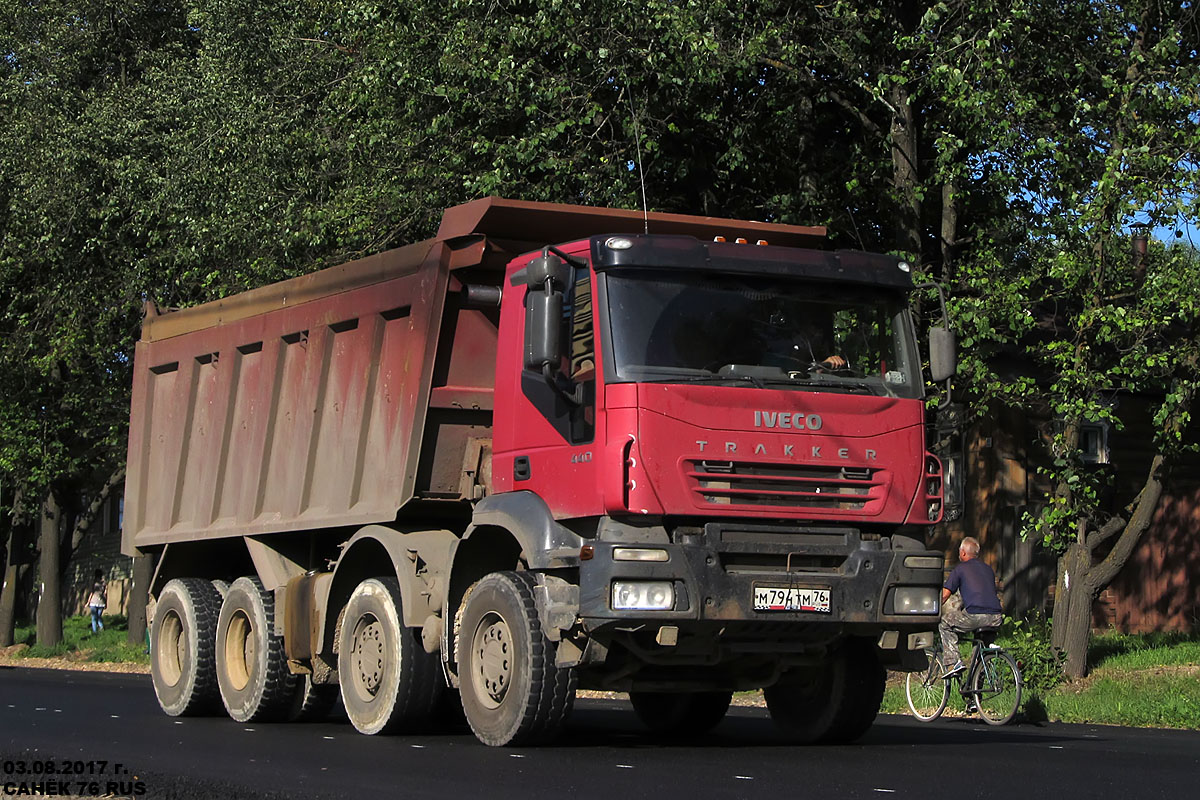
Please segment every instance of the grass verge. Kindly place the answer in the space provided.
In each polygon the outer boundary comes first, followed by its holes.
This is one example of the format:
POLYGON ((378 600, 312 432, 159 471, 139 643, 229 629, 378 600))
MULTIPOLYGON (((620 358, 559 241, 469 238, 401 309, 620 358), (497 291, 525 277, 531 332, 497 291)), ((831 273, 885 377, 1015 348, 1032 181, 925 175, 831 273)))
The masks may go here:
MULTIPOLYGON (((1161 633, 1140 635, 1105 633, 1093 637, 1089 653, 1090 673, 1087 678, 1042 690, 1026 687, 1022 709, 1026 719, 1145 727, 1200 729, 1200 634, 1161 633)), ((904 688, 904 675, 893 675, 886 690, 882 708, 885 713, 908 713, 904 688)), ((946 715, 952 716, 963 713, 963 702, 953 692, 946 715)))
POLYGON ((127 643, 128 627, 126 617, 119 615, 103 615, 104 629, 92 634, 89 614, 63 618, 63 640, 57 646, 49 647, 36 643, 36 626, 17 627, 14 632, 14 644, 28 646, 15 649, 14 658, 61 658, 69 661, 149 664, 149 657, 144 651, 145 645, 131 645, 127 643))

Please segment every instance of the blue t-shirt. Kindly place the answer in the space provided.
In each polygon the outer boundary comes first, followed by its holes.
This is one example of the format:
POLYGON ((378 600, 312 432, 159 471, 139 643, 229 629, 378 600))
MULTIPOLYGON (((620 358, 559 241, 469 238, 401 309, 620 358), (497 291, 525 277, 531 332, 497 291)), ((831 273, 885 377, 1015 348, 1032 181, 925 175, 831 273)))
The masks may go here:
POLYGON ((985 562, 977 558, 959 563, 952 571, 944 586, 950 592, 961 591, 964 610, 972 614, 984 614, 1003 613, 996 590, 996 578, 993 569, 985 562))

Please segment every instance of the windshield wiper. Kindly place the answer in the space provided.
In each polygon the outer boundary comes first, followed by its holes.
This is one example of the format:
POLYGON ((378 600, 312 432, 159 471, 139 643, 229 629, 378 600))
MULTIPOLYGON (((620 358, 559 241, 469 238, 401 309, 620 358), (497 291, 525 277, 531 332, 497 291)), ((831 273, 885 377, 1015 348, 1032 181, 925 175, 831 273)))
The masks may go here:
POLYGON ((691 383, 721 381, 744 381, 749 382, 757 388, 762 389, 766 388, 765 384, 761 378, 755 376, 740 374, 721 375, 719 374, 711 374, 709 375, 685 376, 655 379, 654 382, 691 383))

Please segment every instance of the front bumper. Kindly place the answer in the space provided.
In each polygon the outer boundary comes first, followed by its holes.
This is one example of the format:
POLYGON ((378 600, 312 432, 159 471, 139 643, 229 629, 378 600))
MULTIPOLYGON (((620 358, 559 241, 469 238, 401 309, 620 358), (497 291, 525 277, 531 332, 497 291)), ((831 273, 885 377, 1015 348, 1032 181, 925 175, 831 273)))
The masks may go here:
POLYGON ((659 541, 629 540, 618 525, 607 526, 592 546, 593 557, 580 565, 580 615, 590 635, 638 626, 671 625, 684 629, 717 625, 730 634, 754 630, 793 628, 801 638, 828 640, 843 635, 876 636, 887 630, 903 634, 931 629, 938 620, 937 598, 943 581, 941 552, 894 548, 891 538, 864 536, 860 530, 830 526, 790 526, 716 522, 693 528, 679 528, 659 541), (612 610, 613 581, 669 581, 674 589, 674 605, 667 611, 612 610), (812 589, 828 591, 828 611, 801 611, 755 610, 754 587, 812 589), (928 590, 934 599, 928 614, 898 613, 894 591, 902 586, 928 590), (614 547, 658 548, 666 552, 666 561, 618 561, 613 558, 614 547))

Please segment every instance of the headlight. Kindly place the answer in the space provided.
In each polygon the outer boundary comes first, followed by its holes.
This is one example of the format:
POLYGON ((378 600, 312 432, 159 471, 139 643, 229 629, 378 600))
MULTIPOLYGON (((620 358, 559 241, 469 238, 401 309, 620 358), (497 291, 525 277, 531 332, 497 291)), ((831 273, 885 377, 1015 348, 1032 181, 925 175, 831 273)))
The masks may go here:
POLYGON ((920 587, 899 587, 894 590, 893 601, 893 614, 937 614, 939 610, 939 600, 940 588, 920 587))
POLYGON ((637 582, 627 581, 614 581, 612 585, 612 609, 617 610, 668 610, 674 607, 673 585, 668 581, 641 581, 637 582))

